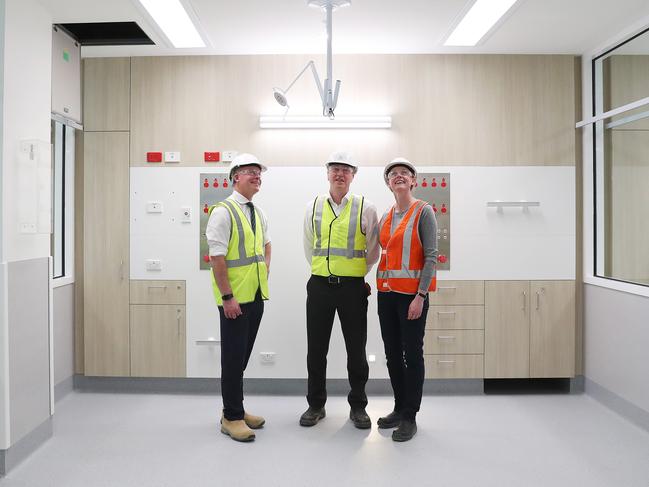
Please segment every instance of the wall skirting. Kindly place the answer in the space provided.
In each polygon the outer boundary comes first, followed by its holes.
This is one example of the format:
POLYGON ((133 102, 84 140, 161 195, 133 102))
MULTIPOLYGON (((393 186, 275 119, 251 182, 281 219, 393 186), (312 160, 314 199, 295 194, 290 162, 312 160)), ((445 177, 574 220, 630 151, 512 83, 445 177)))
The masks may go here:
POLYGON ((8 472, 29 456, 50 438, 53 436, 53 419, 50 417, 35 429, 13 445, 8 450, 0 450, 0 476, 4 476, 8 472))
POLYGON ((649 412, 639 407, 597 383, 585 377, 585 392, 608 408, 612 410, 631 422, 648 431, 649 431, 649 412))

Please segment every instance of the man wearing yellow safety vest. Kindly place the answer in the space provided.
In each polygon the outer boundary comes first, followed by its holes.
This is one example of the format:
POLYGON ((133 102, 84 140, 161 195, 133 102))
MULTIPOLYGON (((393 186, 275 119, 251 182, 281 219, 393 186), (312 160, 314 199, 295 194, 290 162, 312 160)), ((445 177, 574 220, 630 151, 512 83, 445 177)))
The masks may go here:
POLYGON ((271 248, 266 215, 250 201, 261 188, 261 173, 267 169, 254 155, 243 153, 234 158, 230 166, 229 177, 233 184, 233 192, 231 196, 211 208, 206 233, 212 270, 212 286, 220 317, 221 357, 221 385, 223 401, 223 415, 221 419, 221 431, 236 441, 252 441, 255 437, 254 429, 261 428, 265 422, 264 418, 247 413, 243 406, 243 373, 247 365, 255 340, 264 309, 264 300, 268 299, 268 274, 270 266, 271 248))
POLYGON ((317 197, 307 205, 304 224, 304 249, 312 274, 307 284, 307 329, 308 409, 300 417, 301 426, 312 426, 325 417, 327 356, 335 313, 339 316, 347 353, 347 369, 351 389, 347 400, 351 406, 350 417, 355 427, 363 429, 371 427, 371 421, 365 410, 367 403, 365 389, 369 370, 365 350, 367 338, 367 308, 370 289, 363 278, 378 260, 379 252, 376 208, 363 197, 348 193, 358 167, 357 163, 348 152, 333 152, 326 163, 328 180, 330 186, 328 194, 317 197))

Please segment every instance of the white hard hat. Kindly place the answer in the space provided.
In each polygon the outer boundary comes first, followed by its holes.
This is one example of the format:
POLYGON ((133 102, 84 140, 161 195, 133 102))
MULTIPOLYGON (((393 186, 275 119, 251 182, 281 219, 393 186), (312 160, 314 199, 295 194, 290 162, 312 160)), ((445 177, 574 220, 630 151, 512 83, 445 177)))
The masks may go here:
POLYGON ((260 162, 257 157, 249 153, 241 153, 236 156, 231 162, 229 168, 229 179, 232 180, 233 172, 237 168, 250 165, 255 165, 259 167, 262 172, 266 172, 267 167, 260 162))
POLYGON ((351 153, 344 151, 336 151, 331 153, 326 163, 325 164, 327 167, 331 164, 344 164, 350 166, 354 169, 354 174, 358 169, 358 164, 351 153))
POLYGON ((408 168, 413 173, 414 177, 417 177, 417 171, 415 167, 411 162, 406 159, 402 157, 397 157, 391 161, 385 166, 384 173, 384 179, 387 185, 388 183, 388 174, 393 167, 398 166, 403 166, 408 168))

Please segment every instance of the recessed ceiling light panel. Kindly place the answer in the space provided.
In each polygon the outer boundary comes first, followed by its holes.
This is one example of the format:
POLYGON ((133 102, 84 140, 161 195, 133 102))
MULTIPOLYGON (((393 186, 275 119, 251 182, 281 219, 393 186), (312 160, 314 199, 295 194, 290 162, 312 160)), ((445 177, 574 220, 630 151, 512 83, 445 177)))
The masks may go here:
POLYGON ((444 43, 445 46, 475 46, 484 36, 518 0, 476 0, 472 7, 466 14, 444 43))

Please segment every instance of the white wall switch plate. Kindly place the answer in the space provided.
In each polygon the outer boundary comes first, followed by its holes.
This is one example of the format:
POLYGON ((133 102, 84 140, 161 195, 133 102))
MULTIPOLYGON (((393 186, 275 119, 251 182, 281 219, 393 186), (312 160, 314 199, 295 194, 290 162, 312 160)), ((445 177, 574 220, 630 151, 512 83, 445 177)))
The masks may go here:
POLYGON ((167 162, 180 162, 181 158, 181 153, 176 151, 172 151, 170 152, 165 152, 164 155, 164 161, 167 162))
POLYGON ((147 202, 146 209, 147 213, 162 213, 163 211, 163 206, 162 202, 156 201, 149 201, 151 202, 147 202))
POLYGON ((147 259, 146 262, 146 270, 151 271, 161 271, 162 267, 161 260, 157 259, 147 259))
POLYGON ((230 162, 237 156, 238 152, 236 151, 222 151, 221 156, 221 161, 226 162, 230 162))
POLYGON ((187 223, 191 222, 192 216, 191 211, 191 207, 187 206, 185 207, 181 207, 181 222, 183 223, 187 223))
POLYGON ((260 352, 261 363, 266 364, 271 364, 275 363, 275 356, 276 356, 275 352, 260 352))

